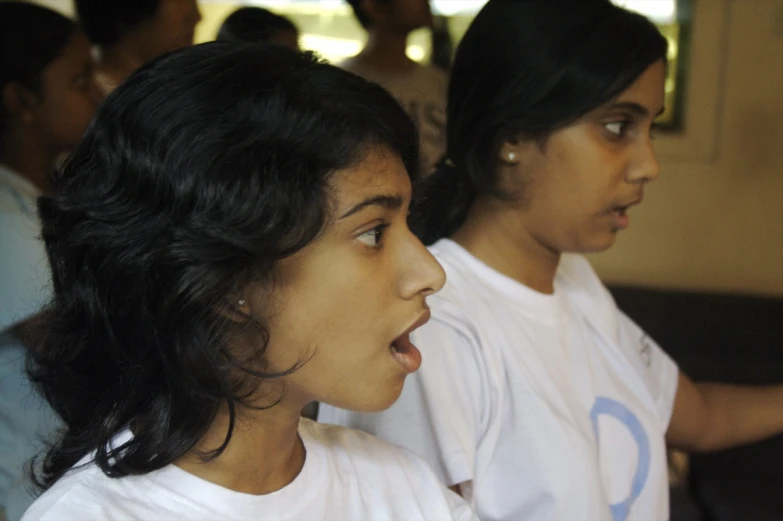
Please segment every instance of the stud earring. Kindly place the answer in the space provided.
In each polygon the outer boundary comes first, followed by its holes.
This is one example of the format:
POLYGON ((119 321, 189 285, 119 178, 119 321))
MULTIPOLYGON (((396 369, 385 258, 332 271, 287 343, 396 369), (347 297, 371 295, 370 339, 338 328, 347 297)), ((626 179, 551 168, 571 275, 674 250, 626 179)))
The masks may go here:
POLYGON ((245 305, 246 301, 245 299, 240 299, 238 302, 238 306, 241 307, 245 305))

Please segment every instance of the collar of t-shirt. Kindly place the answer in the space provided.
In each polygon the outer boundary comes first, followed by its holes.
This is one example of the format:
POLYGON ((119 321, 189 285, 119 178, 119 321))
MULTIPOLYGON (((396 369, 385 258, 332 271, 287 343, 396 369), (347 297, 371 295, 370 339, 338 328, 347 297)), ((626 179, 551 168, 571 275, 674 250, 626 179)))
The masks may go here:
MULTIPOLYGON (((230 490, 198 477, 172 464, 154 472, 135 478, 147 482, 141 485, 147 487, 151 484, 194 504, 214 512, 224 519, 240 519, 257 520, 262 512, 264 518, 289 519, 308 506, 321 491, 326 482, 326 461, 325 448, 318 443, 312 431, 312 421, 302 420, 298 431, 306 452, 305 462, 301 471, 291 483, 278 491, 264 495, 253 495, 230 490)), ((127 429, 113 440, 112 446, 118 447, 132 438, 132 433, 127 429)))
POLYGON ((561 315, 563 291, 556 278, 554 293, 550 294, 541 293, 503 274, 481 261, 457 243, 449 239, 441 239, 430 248, 437 258, 444 261, 446 271, 463 268, 467 271, 464 275, 480 281, 496 295, 512 303, 520 310, 542 322, 551 323, 558 321, 561 315))

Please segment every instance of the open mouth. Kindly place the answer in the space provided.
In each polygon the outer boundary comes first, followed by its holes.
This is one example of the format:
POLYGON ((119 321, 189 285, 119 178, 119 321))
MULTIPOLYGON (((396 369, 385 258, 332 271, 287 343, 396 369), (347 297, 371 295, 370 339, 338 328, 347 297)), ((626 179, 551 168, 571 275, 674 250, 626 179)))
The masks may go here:
POLYGON ((407 333, 398 338, 390 344, 390 350, 392 355, 399 365, 408 373, 412 373, 419 369, 422 361, 422 355, 418 348, 410 341, 409 334, 407 333))
POLYGON ((419 318, 416 322, 390 344, 389 348, 392 355, 402 368, 409 373, 415 372, 420 367, 422 359, 421 353, 417 347, 411 342, 410 335, 414 330, 423 325, 430 319, 430 310, 426 310, 419 318))
POLYGON ((629 217, 627 213, 629 206, 620 206, 615 208, 611 211, 611 215, 613 223, 613 227, 617 230, 621 230, 626 229, 629 225, 629 217))
POLYGON ((390 346, 393 352, 398 353, 404 354, 409 353, 412 347, 414 347, 409 338, 409 334, 406 333, 393 341, 390 346))

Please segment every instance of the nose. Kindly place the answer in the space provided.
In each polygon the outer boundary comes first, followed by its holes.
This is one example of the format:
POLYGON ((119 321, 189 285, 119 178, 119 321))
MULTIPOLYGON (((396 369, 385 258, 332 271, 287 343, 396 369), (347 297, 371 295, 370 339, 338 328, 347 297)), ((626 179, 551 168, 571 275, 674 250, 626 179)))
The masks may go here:
POLYGON ((660 174, 660 167, 653 145, 651 138, 647 138, 640 143, 634 153, 633 159, 627 173, 627 181, 631 183, 648 182, 656 180, 660 174))
POLYGON ((402 297, 406 299, 412 299, 418 296, 426 297, 440 291, 446 282, 446 275, 441 265, 419 240, 412 233, 408 232, 409 242, 402 264, 401 282, 400 292, 402 297))

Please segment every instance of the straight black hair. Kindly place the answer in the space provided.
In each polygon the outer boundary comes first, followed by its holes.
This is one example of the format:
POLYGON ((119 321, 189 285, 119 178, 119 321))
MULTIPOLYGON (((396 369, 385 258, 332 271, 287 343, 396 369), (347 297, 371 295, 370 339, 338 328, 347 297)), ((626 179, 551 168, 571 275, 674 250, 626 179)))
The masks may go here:
POLYGON ((264 43, 273 38, 276 33, 287 31, 298 33, 296 26, 287 18, 260 7, 242 7, 231 13, 224 21, 219 29, 217 37, 217 41, 235 41, 253 43, 264 43))
POLYGON ((47 488, 89 452, 103 472, 112 477, 149 473, 179 459, 201 439, 221 406, 227 406, 231 422, 223 444, 203 457, 216 457, 229 444, 238 409, 245 406, 261 381, 282 376, 263 372, 263 355, 270 335, 262 315, 235 321, 237 296, 247 284, 261 282, 273 294, 277 263, 313 242, 332 216, 332 198, 327 183, 332 175, 361 161, 372 147, 383 147, 400 156, 412 178, 418 169, 418 138, 411 119, 385 90, 311 56, 281 47, 214 42, 178 51, 142 67, 104 101, 81 143, 56 181, 56 196, 40 198, 39 206, 45 243, 53 273, 54 297, 43 313, 41 339, 29 350, 28 373, 66 425, 46 454, 36 483, 47 488), (134 438, 120 447, 111 447, 111 439, 132 425, 134 438), (253 346, 249 355, 235 349, 237 340, 253 346))
POLYGON ((470 25, 458 47, 450 78, 447 112, 447 151, 435 171, 418 190, 412 206, 410 227, 426 245, 450 236, 462 225, 474 200, 480 195, 509 197, 498 189, 496 176, 497 156, 500 146, 511 138, 544 140, 554 131, 573 123, 588 112, 606 103, 628 88, 649 66, 667 57, 667 41, 653 24, 643 16, 618 7, 607 0, 489 0, 470 25))

